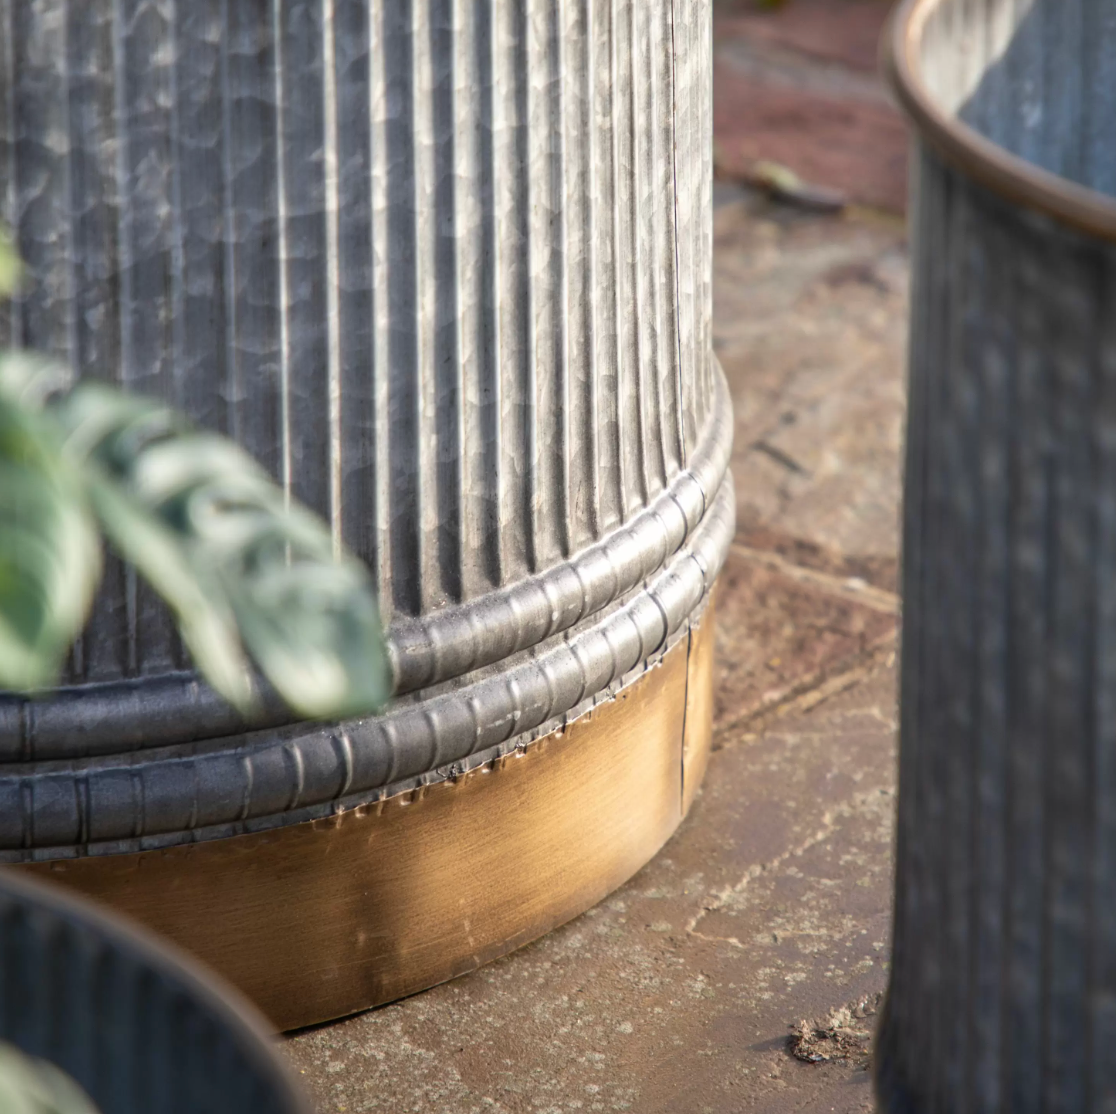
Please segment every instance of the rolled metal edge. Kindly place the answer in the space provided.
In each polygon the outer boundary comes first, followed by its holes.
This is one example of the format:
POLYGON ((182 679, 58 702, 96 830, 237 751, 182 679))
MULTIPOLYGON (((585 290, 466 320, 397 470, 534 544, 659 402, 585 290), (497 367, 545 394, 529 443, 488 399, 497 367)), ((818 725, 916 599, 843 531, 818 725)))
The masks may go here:
MULTIPOLYGON (((102 965, 107 957, 125 957, 150 974, 160 976, 177 1014, 207 1019, 231 1043, 264 1090, 271 1089, 275 1103, 265 1108, 275 1114, 310 1114, 286 1062, 279 1055, 265 1019, 249 1001, 186 952, 106 906, 12 868, 0 870, 0 924, 10 928, 1 937, 9 977, 17 968, 26 985, 21 989, 0 977, 0 1010, 5 1022, 2 1038, 13 1042, 31 1055, 46 1058, 71 1072, 87 1089, 90 1083, 73 1061, 82 1061, 82 1050, 69 1043, 75 1036, 98 1028, 76 1016, 85 1005, 103 1013, 111 1008, 117 1020, 132 1007, 143 1011, 146 1024, 150 1025, 155 1004, 150 985, 139 984, 141 997, 133 1003, 128 996, 134 984, 73 977, 73 964, 85 961, 102 965), (19 952, 20 936, 10 931, 13 917, 26 918, 35 940, 34 955, 19 952), (67 1024, 60 1027, 43 1026, 41 1010, 68 1010, 67 1024), (62 986, 60 1003, 55 963, 68 964, 72 978, 62 986), (42 1001, 25 992, 36 979, 43 979, 45 989, 42 1001), (68 948, 74 936, 90 945, 87 951, 68 948), (113 1004, 98 998, 99 994, 111 995, 113 1004)), ((143 1054, 145 1035, 141 1033, 134 1053, 143 1054)), ((230 1062, 227 1055, 219 1058, 218 1072, 230 1062)))
POLYGON ((1041 213, 1076 230, 1108 241, 1116 241, 1116 199, 1050 172, 1006 150, 943 109, 935 101, 923 81, 919 51, 926 22, 944 0, 904 0, 893 14, 882 41, 882 65, 900 102, 921 135, 951 165, 1001 197, 1041 213))
POLYGON ((193 952, 248 995, 281 1031, 309 1025, 394 1000, 465 973, 538 937, 583 912, 627 880, 658 852, 687 814, 705 769, 712 735, 714 621, 708 607, 667 652, 614 698, 567 726, 459 776, 325 818, 275 830, 154 851, 30 864, 16 868, 49 877, 123 910, 193 952))
POLYGON ((211 747, 183 746, 99 760, 6 765, 0 773, 0 862, 122 853, 264 830, 333 814, 408 788, 455 777, 583 714, 643 671, 699 613, 723 562, 733 533, 735 504, 731 474, 726 474, 697 531, 654 580, 598 622, 511 667, 436 696, 401 705, 378 717, 342 724, 312 725, 261 733, 211 747))
MULTIPOLYGON (((605 611, 668 563, 690 541, 722 485, 732 444, 731 403, 722 373, 714 375, 716 399, 690 463, 647 508, 569 560, 499 591, 421 617, 394 622, 387 633, 397 696, 460 677, 542 643, 605 611)), ((298 722, 275 698, 267 699, 262 719, 250 726, 199 677, 189 672, 156 678, 64 687, 32 698, 9 694, 0 695, 0 743, 15 743, 19 751, 0 752, 0 764, 98 757, 225 738, 251 730, 282 728, 298 722)))
POLYGON ((507 592, 493 592, 468 603, 394 623, 389 631, 389 647, 395 671, 397 693, 405 693, 462 675, 540 643, 603 610, 665 566, 698 527, 720 488, 727 469, 732 440, 731 404, 724 376, 714 376, 716 399, 691 462, 650 505, 601 540, 560 565, 511 586, 507 592))

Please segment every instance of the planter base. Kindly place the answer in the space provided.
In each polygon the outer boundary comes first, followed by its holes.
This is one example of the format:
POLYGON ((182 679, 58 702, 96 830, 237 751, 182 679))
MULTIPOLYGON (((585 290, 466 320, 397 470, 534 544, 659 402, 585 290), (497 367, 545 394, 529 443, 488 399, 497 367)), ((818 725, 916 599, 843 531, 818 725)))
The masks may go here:
POLYGON ((690 634, 614 700, 519 752, 451 780, 325 819, 248 835, 140 853, 27 864, 20 867, 68 885, 123 911, 197 955, 254 1001, 281 1031, 325 1021, 412 994, 469 971, 524 944, 586 910, 633 875, 659 850, 685 816, 704 773, 711 738, 713 615, 709 606, 690 634))

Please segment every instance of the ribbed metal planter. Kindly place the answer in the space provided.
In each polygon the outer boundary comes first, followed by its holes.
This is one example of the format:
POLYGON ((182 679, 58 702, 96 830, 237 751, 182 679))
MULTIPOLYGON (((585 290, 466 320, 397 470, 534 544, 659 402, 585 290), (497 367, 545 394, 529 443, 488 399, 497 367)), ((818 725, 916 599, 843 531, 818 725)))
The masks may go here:
POLYGON ((265 1031, 262 1017, 192 962, 122 920, 84 901, 6 870, 0 873, 0 1039, 65 1071, 106 1114, 309 1114, 265 1031))
POLYGON ((696 631, 733 530, 730 404, 711 350, 711 37, 709 0, 488 0, 469 4, 445 0, 0 0, 0 214, 15 227, 34 282, 0 321, 0 339, 50 350, 80 370, 167 399, 241 442, 373 568, 389 633, 398 699, 381 717, 343 724, 296 724, 278 708, 249 730, 192 672, 163 606, 127 567, 113 566, 62 687, 40 700, 0 696, 0 860, 50 862, 59 876, 115 902, 194 948, 253 994, 283 1026, 316 1020, 445 978, 579 911, 644 863, 682 817, 708 746, 708 661, 698 669, 696 631), (396 804, 533 755, 572 722, 600 721, 618 696, 661 689, 671 653, 683 659, 667 716, 629 756, 592 728, 593 778, 543 843, 530 789, 480 795, 472 810, 522 816, 502 854, 563 863, 522 884, 521 915, 479 930, 492 888, 464 896, 437 962, 397 959, 425 931, 408 919, 375 929, 375 918, 435 880, 404 880, 454 852, 453 821, 439 822, 438 852, 400 836, 395 880, 378 892, 366 872, 396 804), (343 956, 361 936, 383 943, 361 978, 324 959, 337 994, 246 975, 236 922, 265 916, 294 949, 343 956), (348 933, 327 946, 296 919, 318 920, 319 867, 349 838, 353 857, 337 878, 348 933), (610 761, 646 772, 656 745, 666 755, 650 786, 590 817, 597 795, 620 783, 610 761), (271 869, 280 876, 247 912, 244 887, 271 869), (224 877, 207 857, 257 848, 224 877), (189 911, 189 903, 224 903, 225 913, 189 911), (534 886, 553 898, 528 912, 534 886))
POLYGON ((1116 83, 1116 3, 1081 0, 920 0, 901 7, 892 37, 894 80, 917 128, 912 222, 915 252, 905 531, 900 798, 894 960, 876 1067, 881 1106, 892 1112, 1102 1111, 1116 1108, 1116 623, 1116 144, 1112 142, 1116 83))

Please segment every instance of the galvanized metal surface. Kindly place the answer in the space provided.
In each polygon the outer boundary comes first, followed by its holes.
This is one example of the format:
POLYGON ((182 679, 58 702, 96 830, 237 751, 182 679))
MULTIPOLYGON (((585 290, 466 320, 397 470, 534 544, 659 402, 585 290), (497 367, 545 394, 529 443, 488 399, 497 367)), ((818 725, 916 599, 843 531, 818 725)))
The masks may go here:
MULTIPOLYGON (((918 151, 914 214, 915 270, 905 526, 903 664, 897 900, 892 980, 876 1068, 881 1101, 888 1111, 1107 1111, 1116 1097, 1116 605, 1116 246, 996 195, 923 142, 918 151)), ((1115 189, 1108 104, 1116 92, 1110 58, 1116 4, 939 3, 921 45, 925 80, 949 110, 1025 156, 1103 190, 1115 189)))
POLYGON ((979 0, 967 3, 950 0, 925 6, 930 10, 920 37, 921 70, 928 91, 940 107, 995 144, 1032 165, 1073 182, 1110 195, 1116 193, 1116 151, 1111 142, 1111 123, 1116 104, 1116 11, 1110 4, 1071 0, 979 0))
MULTIPOLYGON (((397 620, 390 630, 397 692, 402 694, 476 671, 562 633, 615 604, 694 543, 696 532, 711 509, 710 492, 718 492, 724 479, 731 436, 731 407, 720 379, 714 383, 717 399, 690 464, 649 506, 565 563, 464 604, 443 608, 417 618, 397 620)), ((84 757, 196 740, 201 716, 209 729, 220 726, 229 734, 245 730, 244 722, 221 698, 192 674, 174 673, 155 678, 66 687, 45 700, 0 699, 0 762, 21 762, 84 757)), ((277 726, 289 721, 283 707, 272 705, 262 726, 277 726)))
POLYGON ((63 688, 35 702, 0 696, 0 854, 14 859, 135 848, 301 820, 492 757, 604 700, 687 628, 721 565, 732 531, 729 404, 710 346, 711 189, 709 0, 550 4, 290 0, 177 3, 172 0, 0 0, 0 175, 9 183, 0 210, 15 227, 34 282, 0 321, 0 338, 48 349, 90 374, 167 398, 243 443, 371 565, 382 596, 400 699, 382 718, 339 726, 298 725, 279 707, 251 732, 190 670, 164 608, 129 569, 113 564, 63 688))
POLYGON ((183 1111, 205 1111, 209 1114, 306 1114, 309 1108, 297 1094, 258 1014, 180 953, 90 903, 6 870, 0 878, 0 1038, 62 1068, 83 1087, 104 1114, 176 1114, 183 1111))

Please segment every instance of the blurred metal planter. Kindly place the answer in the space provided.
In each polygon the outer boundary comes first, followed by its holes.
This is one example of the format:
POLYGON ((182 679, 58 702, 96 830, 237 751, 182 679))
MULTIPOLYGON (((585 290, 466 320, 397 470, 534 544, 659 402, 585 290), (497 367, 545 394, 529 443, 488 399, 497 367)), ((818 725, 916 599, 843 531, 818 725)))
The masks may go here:
POLYGON ((167 398, 245 445, 374 569, 390 636, 398 699, 381 717, 343 724, 295 724, 277 707, 263 724, 244 725, 191 672, 163 607, 126 567, 114 566, 63 686, 39 701, 0 697, 0 859, 31 864, 134 914, 192 949, 250 994, 280 1027, 308 1024, 395 997, 469 969, 580 912, 639 869, 682 819, 702 774, 711 728, 710 593, 733 531, 734 501, 726 468, 733 424, 725 384, 711 352, 711 33, 709 0, 516 1, 386 0, 0 0, 0 209, 15 228, 34 282, 0 322, 0 338, 54 351, 87 373, 167 398))
POLYGON ((888 1112, 1100 1111, 1116 1105, 1116 606, 1116 144, 1112 142, 1116 85, 1116 3, 1075 0, 911 0, 896 15, 891 38, 894 83, 917 128, 912 222, 915 255, 905 527, 901 764, 894 958, 876 1069, 880 1102, 888 1112))
POLYGON ((267 1034, 262 1017, 193 962, 130 924, 83 900, 5 869, 0 874, 0 1039, 62 1069, 84 1089, 105 1114, 308 1114, 267 1034))

